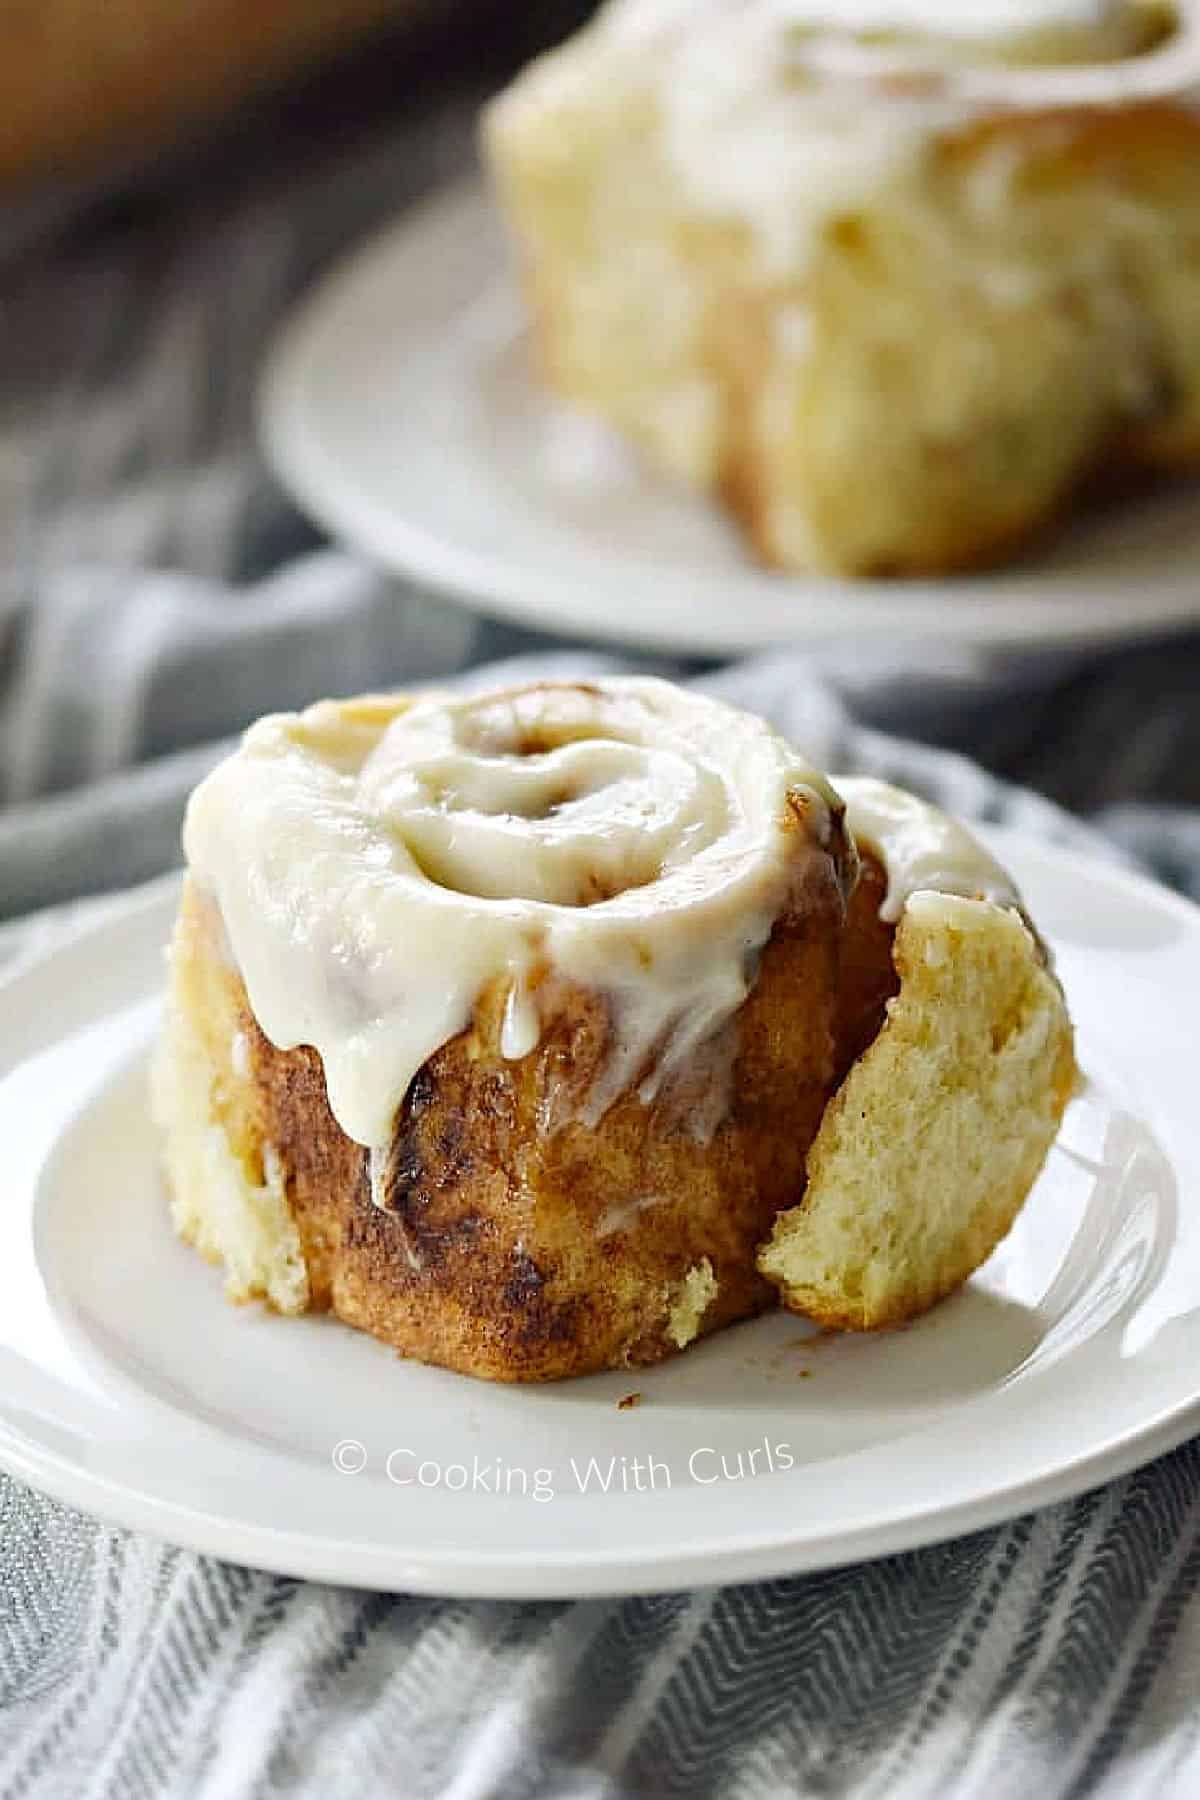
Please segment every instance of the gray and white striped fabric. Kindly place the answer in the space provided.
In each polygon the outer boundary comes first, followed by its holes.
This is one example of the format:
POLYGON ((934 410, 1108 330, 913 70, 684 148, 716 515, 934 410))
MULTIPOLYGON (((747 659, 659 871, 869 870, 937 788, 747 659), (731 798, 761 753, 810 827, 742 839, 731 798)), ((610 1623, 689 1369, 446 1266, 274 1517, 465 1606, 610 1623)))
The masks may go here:
MULTIPOLYGON (((0 1477, 0 1797, 21 1800, 403 1795, 407 1797, 848 1796, 866 1800, 1200 1794, 1200 1450, 1193 1444, 1140 1473, 1075 1502, 941 1548, 817 1577, 711 1592, 575 1605, 466 1604, 336 1591, 230 1567, 95 1524, 0 1477)), ((324 693, 453 674, 500 656, 543 667, 596 666, 596 658, 433 600, 318 542, 264 477, 250 440, 251 382, 266 340, 291 297, 348 242, 466 162, 477 77, 433 103, 375 70, 373 111, 348 128, 345 89, 284 107, 193 164, 29 241, 0 270, 0 916, 0 962, 52 945, 67 908, 174 863, 183 796, 229 735, 255 713, 324 693)), ((905 666, 880 647, 773 657, 732 669, 676 669, 770 714, 826 764, 893 775, 964 813, 1141 859, 1200 897, 1200 642, 1093 656, 990 662, 945 651, 905 666), (1031 785, 1092 816, 1087 824, 1029 791, 1031 785)))

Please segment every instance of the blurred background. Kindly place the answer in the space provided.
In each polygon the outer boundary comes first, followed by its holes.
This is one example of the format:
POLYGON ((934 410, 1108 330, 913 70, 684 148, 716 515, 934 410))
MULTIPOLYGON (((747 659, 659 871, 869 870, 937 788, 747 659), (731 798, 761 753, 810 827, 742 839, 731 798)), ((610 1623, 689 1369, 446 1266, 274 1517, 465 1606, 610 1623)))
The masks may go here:
MULTIPOLYGON (((222 739, 261 711, 335 693, 460 671, 494 658, 581 647, 503 624, 388 575, 326 542, 268 476, 254 437, 254 396, 265 350, 295 299, 360 240, 473 167, 478 105, 533 53, 569 32, 589 9, 573 0, 441 0, 123 0, 104 8, 48 0, 7 8, 0 100, 0 915, 140 880, 175 862, 183 797, 222 739)), ((786 680, 814 696, 800 723, 829 716, 967 754, 1007 781, 1029 784, 1096 821, 1175 880, 1189 880, 1200 855, 1194 807, 1200 800, 1196 646, 1184 640, 1094 652, 1046 650, 997 658, 937 643, 899 657, 876 638, 794 654, 786 680)), ((685 657, 654 664, 686 675, 705 665, 685 657)))

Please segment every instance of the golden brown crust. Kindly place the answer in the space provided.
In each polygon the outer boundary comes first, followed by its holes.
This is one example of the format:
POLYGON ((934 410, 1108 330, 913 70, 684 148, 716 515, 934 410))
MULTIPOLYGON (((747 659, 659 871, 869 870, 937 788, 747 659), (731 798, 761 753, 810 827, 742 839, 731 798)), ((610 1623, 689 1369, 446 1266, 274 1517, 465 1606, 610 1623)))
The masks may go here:
POLYGON ((329 1110, 319 1058, 310 1048, 279 1051, 260 1033, 239 976, 224 955, 216 906, 188 885, 177 932, 173 1002, 202 1022, 219 1122, 237 1156, 258 1180, 266 1144, 282 1165, 308 1271, 310 1302, 419 1359, 496 1380, 533 1381, 658 1361, 687 1341, 773 1304, 773 1291, 754 1268, 754 1249, 802 1186, 805 1153, 819 1123, 834 1075, 834 1031, 843 900, 833 859, 776 925, 749 997, 731 1026, 732 1105, 709 1143, 699 1142, 688 1130, 689 1097, 677 1089, 647 1107, 631 1089, 594 1128, 581 1121, 574 1105, 606 1051, 610 1025, 603 997, 561 985, 549 997, 548 1024, 537 1050, 520 1062, 507 1062, 497 1050, 504 992, 485 994, 469 1029, 444 1046, 418 1074, 402 1107, 384 1170, 376 1177, 388 1210, 374 1204, 368 1153, 342 1133, 329 1110), (678 1311, 688 1274, 707 1265, 717 1286, 701 1317, 681 1328, 678 1311), (246 1051, 244 1078, 232 1070, 230 1048, 240 1032, 246 1051), (543 1122, 558 1110, 566 1121, 547 1132, 543 1122))

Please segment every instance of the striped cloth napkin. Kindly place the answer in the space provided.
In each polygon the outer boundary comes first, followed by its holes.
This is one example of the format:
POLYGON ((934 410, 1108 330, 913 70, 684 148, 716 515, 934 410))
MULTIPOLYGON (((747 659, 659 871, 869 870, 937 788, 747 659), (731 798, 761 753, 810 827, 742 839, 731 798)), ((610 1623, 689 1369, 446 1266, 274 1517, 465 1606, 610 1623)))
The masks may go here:
MULTIPOLYGON (((942 1547, 815 1577, 657 1598, 564 1604, 474 1604, 338 1591, 235 1568, 97 1524, 0 1477, 0 1795, 5 1800, 403 1796, 407 1797, 853 1796, 855 1800, 1056 1800, 1200 1794, 1200 1449, 1194 1443, 1138 1474, 1070 1503, 942 1547)), ((291 297, 348 242, 466 163, 477 80, 431 101, 397 83, 385 107, 349 127, 336 95, 280 113, 193 165, 23 243, 2 270, 5 328, 0 344, 0 872, 0 961, 47 949, 81 902, 173 864, 185 793, 231 734, 255 713, 327 693, 456 674, 498 657, 552 670, 598 666, 597 658, 435 600, 319 543, 266 480, 251 444, 250 391, 264 345, 291 297)), ((967 815, 1144 861, 1200 897, 1200 643, 996 663, 947 650, 906 665, 882 647, 770 657, 732 669, 673 669, 769 714, 823 763, 895 777, 967 815), (1092 816, 1084 824, 1030 786, 1092 816)))

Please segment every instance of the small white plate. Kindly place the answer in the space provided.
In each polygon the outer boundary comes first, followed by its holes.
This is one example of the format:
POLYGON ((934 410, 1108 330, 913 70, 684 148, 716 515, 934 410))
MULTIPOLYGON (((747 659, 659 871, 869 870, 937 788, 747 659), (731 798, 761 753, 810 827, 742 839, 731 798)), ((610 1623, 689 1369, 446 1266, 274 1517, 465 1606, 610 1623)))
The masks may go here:
POLYGON ((146 1106, 146 1054, 158 1019, 161 959, 178 888, 160 883, 0 985, 0 1128, 5 1178, 0 1223, 0 1464, 72 1505, 211 1553, 300 1576, 388 1588, 478 1596, 548 1596, 653 1590, 801 1571, 902 1549, 985 1525, 1115 1476, 1200 1429, 1200 1121, 1195 1092, 1195 1006, 1200 993, 1200 911, 1137 877, 995 832, 1058 956, 1090 1079, 1012 1236, 961 1294, 904 1332, 817 1340, 798 1319, 780 1314, 726 1331, 663 1367, 536 1388, 500 1388, 408 1362, 326 1317, 288 1320, 224 1303, 219 1275, 172 1236, 146 1106))
POLYGON ((268 364, 259 404, 262 442, 280 480, 316 519, 378 562, 499 615, 539 627, 598 639, 695 652, 734 653, 785 643, 883 633, 893 642, 929 639, 992 646, 1115 641, 1200 622, 1200 495, 1194 486, 1122 506, 1075 529, 1040 556, 1006 572, 948 580, 883 584, 785 576, 758 568, 718 509, 650 474, 607 430, 555 404, 533 376, 522 307, 508 276, 500 225, 486 197, 474 188, 457 192, 387 231, 319 287, 288 324, 268 364))

